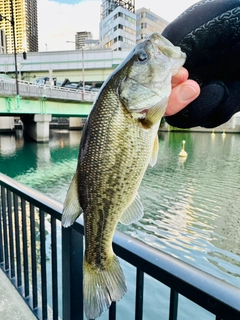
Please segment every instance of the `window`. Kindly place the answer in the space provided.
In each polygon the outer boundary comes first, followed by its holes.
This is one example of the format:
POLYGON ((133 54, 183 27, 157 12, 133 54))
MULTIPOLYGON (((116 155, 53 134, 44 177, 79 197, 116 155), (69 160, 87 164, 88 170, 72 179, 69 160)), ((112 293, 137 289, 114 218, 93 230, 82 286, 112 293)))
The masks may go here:
POLYGON ((136 20, 131 17, 127 15, 124 15, 125 20, 126 20, 131 23, 134 24, 136 24, 136 20))
POLYGON ((132 29, 126 26, 124 26, 124 30, 129 33, 135 35, 136 35, 136 34, 135 30, 132 29))
POLYGON ((145 39, 147 36, 147 34, 141 34, 141 39, 145 39))

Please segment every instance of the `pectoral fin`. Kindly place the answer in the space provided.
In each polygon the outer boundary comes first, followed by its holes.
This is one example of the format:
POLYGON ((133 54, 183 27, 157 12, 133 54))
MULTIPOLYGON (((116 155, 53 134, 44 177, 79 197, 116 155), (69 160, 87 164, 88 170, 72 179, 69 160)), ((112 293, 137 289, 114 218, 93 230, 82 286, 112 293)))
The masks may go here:
POLYGON ((165 97, 156 105, 154 107, 150 108, 146 114, 145 120, 146 124, 148 127, 152 126, 156 124, 160 121, 164 114, 165 113, 168 101, 168 99, 169 98, 165 97))
POLYGON ((137 193, 134 200, 133 201, 122 215, 120 219, 120 222, 123 224, 128 225, 132 223, 137 221, 142 218, 144 214, 143 210, 143 206, 142 204, 139 196, 138 193, 137 193))
POLYGON ((62 217, 62 224, 64 227, 68 227, 72 225, 82 212, 82 210, 79 204, 78 198, 77 185, 77 173, 75 173, 67 193, 64 205, 62 217))
POLYGON ((150 159, 149 164, 150 165, 153 167, 156 164, 158 155, 159 147, 158 135, 156 135, 153 146, 152 154, 150 159))

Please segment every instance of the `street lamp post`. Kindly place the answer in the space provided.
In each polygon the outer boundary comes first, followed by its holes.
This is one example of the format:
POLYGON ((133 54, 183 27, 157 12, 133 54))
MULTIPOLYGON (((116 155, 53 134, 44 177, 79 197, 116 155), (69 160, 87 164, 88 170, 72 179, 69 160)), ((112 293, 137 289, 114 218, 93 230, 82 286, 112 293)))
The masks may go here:
POLYGON ((7 22, 8 21, 11 23, 13 35, 14 53, 14 57, 15 71, 16 87, 16 91, 17 97, 16 95, 17 101, 17 107, 19 107, 20 98, 19 93, 18 77, 17 62, 17 56, 16 45, 15 28, 15 23, 13 9, 13 4, 12 0, 10 0, 11 17, 9 20, 7 17, 3 16, 0 13, 0 20, 1 22, 4 18, 7 22))
POLYGON ((84 52, 83 47, 81 47, 82 51, 82 99, 84 100, 85 91, 85 87, 84 72, 84 52))
MULTIPOLYGON (((84 72, 84 49, 82 45, 81 49, 82 53, 82 99, 84 100, 85 91, 85 87, 84 72)), ((77 45, 78 43, 74 41, 65 41, 68 43, 75 43, 77 45)))

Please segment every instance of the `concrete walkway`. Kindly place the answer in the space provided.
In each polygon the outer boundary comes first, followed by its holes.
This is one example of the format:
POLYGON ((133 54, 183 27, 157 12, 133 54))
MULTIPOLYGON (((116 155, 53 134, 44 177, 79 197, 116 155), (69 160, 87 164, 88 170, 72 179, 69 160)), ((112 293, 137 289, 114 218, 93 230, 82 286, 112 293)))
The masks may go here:
POLYGON ((0 270, 0 319, 3 320, 36 320, 36 318, 30 310, 29 308, 20 295, 14 287, 10 281, 1 269, 0 270))

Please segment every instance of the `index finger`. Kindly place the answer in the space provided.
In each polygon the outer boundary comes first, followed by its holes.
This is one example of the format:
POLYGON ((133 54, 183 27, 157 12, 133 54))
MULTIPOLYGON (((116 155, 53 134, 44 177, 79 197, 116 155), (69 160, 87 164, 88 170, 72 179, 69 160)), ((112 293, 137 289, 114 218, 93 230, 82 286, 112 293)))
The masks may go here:
POLYGON ((173 88, 180 84, 188 79, 189 74, 187 69, 183 67, 181 67, 177 73, 178 74, 173 75, 171 82, 172 84, 172 88, 173 88))

